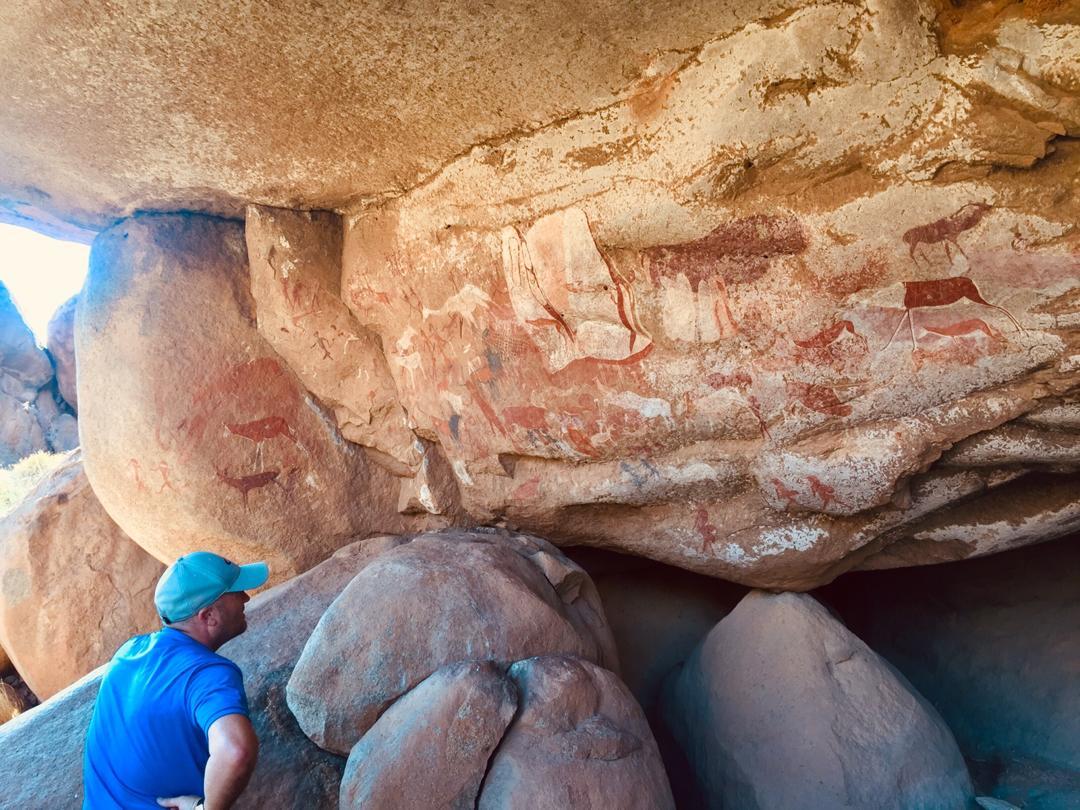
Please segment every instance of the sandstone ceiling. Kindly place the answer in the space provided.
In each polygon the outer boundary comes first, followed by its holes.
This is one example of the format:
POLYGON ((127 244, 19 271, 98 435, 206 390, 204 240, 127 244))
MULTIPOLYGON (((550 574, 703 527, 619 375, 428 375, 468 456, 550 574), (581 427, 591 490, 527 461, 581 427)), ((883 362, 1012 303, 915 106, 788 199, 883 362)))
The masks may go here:
POLYGON ((340 208, 354 202, 400 194, 478 144, 495 142, 625 98, 644 81, 685 61, 706 41, 799 7, 797 0, 665 3, 657 0, 446 2, 382 3, 376 2, 252 3, 241 0, 177 0, 154 3, 112 3, 105 7, 68 0, 7 4, 0 14, 0 219, 73 234, 79 228, 97 230, 137 210, 192 210, 240 216, 247 201, 282 207, 340 208))
MULTIPOLYGON (((81 238, 139 210, 191 210, 240 217, 245 203, 340 210, 397 196, 427 180, 456 158, 624 105, 641 124, 655 117, 684 70, 716 63, 747 80, 746 97, 717 99, 710 118, 727 141, 746 142, 746 132, 725 130, 723 119, 759 107, 805 100, 803 113, 850 103, 821 93, 837 86, 859 87, 855 74, 891 83, 934 62, 938 50, 966 57, 995 45, 1013 54, 1034 52, 1001 67, 1015 74, 1013 99, 1021 108, 1045 106, 1042 96, 1077 90, 1076 41, 1061 24, 1080 19, 1076 2, 1013 2, 931 3, 810 4, 795 0, 666 3, 648 0, 375 3, 343 0, 306 4, 192 1, 96 6, 70 0, 7 4, 0 21, 0 219, 81 238), (866 62, 849 18, 860 18, 892 51, 866 62), (924 42, 931 20, 940 41, 937 49, 924 42), (724 49, 739 49, 736 60, 724 59, 724 49)), ((968 111, 973 130, 1010 129, 1013 164, 1032 154, 1030 125, 1001 117, 987 101, 1003 94, 999 86, 968 111)), ((955 75, 965 65, 992 86, 994 69, 967 61, 933 64, 937 74, 961 85, 974 77, 955 75)), ((589 142, 576 161, 594 163, 618 148, 589 142)), ((1058 137, 1070 111, 1040 122, 1058 137)), ((934 94, 915 93, 907 102, 935 105, 934 94)), ((792 150, 779 150, 771 161, 785 163, 792 150)), ((750 186, 776 180, 759 172, 750 186)), ((864 118, 853 123, 876 127, 880 121, 864 118)), ((988 152, 985 135, 971 144, 988 152)))

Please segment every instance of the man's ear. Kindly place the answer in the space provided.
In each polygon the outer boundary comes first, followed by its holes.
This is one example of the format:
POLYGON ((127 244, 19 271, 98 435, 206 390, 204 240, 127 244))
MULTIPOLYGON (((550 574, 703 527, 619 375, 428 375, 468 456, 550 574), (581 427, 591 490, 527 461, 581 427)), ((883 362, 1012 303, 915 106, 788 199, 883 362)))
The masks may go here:
POLYGON ((204 626, 212 626, 217 624, 218 618, 214 603, 197 611, 196 616, 204 626))

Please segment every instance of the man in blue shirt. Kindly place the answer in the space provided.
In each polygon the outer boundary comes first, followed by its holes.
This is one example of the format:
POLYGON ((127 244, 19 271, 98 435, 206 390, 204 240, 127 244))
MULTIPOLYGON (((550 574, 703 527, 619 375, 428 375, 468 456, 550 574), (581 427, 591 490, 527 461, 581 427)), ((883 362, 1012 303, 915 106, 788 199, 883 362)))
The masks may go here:
POLYGON ((215 653, 220 646, 246 630, 244 607, 249 598, 245 591, 265 584, 269 573, 265 562, 239 566, 211 552, 197 552, 181 557, 165 571, 156 588, 155 604, 164 626, 160 631, 131 639, 118 649, 101 683, 87 737, 84 758, 84 810, 158 810, 161 806, 188 810, 228 810, 247 786, 257 758, 258 743, 251 724, 241 672, 235 663, 215 653))

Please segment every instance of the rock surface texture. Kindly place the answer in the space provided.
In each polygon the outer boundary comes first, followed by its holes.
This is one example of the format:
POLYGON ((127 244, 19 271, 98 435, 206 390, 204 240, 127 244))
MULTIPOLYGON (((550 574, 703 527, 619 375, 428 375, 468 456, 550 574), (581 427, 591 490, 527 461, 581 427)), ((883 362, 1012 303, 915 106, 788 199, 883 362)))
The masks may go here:
POLYGON ((973 797, 971 781, 953 736, 936 711, 866 645, 849 632, 809 595, 751 593, 715 628, 666 686, 664 717, 695 772, 706 807, 715 808, 816 810, 825 807, 942 810, 964 808, 973 797))
POLYGON ((1080 534, 1061 540, 963 564, 874 573, 839 582, 825 591, 856 633, 896 667, 932 702, 948 723, 971 766, 979 790, 1032 810, 1062 810, 1080 805, 1080 591, 1076 578, 1080 567, 1080 534))
POLYGON ((325 614, 311 636, 288 684, 288 703, 303 729, 322 748, 346 755, 393 701, 446 664, 475 659, 496 661, 506 666, 519 659, 542 654, 573 654, 617 670, 617 654, 594 585, 584 571, 546 541, 514 533, 449 531, 418 536, 374 558, 348 585, 325 614))
POLYGON ((379 719, 351 751, 341 785, 339 808, 444 808, 448 810, 475 810, 482 780, 487 772, 489 758, 515 714, 518 702, 517 690, 500 667, 489 661, 459 662, 439 669, 392 705, 379 719))
POLYGON ((24 321, 6 287, 0 282, 0 466, 7 466, 38 451, 68 451, 78 445, 77 427, 73 417, 62 403, 56 390, 53 367, 47 354, 37 346, 34 335, 24 321))
POLYGON ((275 582, 310 567, 353 538, 381 530, 399 530, 408 524, 396 511, 397 484, 388 473, 369 463, 363 450, 342 440, 334 423, 255 330, 243 229, 238 224, 208 217, 144 216, 123 222, 97 238, 76 319, 76 342, 80 365, 79 400, 87 475, 106 510, 133 539, 161 560, 170 562, 184 552, 207 547, 235 560, 267 559, 275 582))
POLYGON ((88 482, 77 452, 49 474, 0 524, 0 645, 7 651, 20 675, 42 701, 107 661, 126 638, 161 626, 153 602, 153 588, 165 568, 123 533, 104 511, 88 482))
POLYGON ((53 362, 59 395, 72 411, 77 413, 77 370, 74 341, 74 330, 75 312, 78 296, 72 297, 59 307, 50 320, 47 329, 47 348, 53 362))
POLYGON ((569 549, 572 558, 586 570, 594 581, 601 598, 606 618, 618 648, 621 678, 650 718, 660 696, 663 680, 674 667, 685 662, 704 638, 738 603, 747 592, 745 588, 649 561, 591 549, 569 549))
POLYGON ((517 662, 507 671, 522 696, 520 709, 509 731, 492 760, 477 807, 481 810, 503 810, 526 807, 541 810, 623 808, 627 810, 675 810, 671 791, 655 741, 641 709, 625 686, 613 673, 578 658, 547 656, 517 662))

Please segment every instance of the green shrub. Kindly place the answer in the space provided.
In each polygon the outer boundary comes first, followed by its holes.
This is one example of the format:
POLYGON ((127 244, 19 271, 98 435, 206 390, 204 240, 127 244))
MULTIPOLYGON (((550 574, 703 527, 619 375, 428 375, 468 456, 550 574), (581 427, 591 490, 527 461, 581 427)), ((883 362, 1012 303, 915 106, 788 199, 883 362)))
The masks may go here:
POLYGON ((67 454, 63 453, 51 453, 47 451, 38 451, 5 468, 0 468, 0 515, 5 515, 17 506, 30 491, 50 472, 60 464, 67 454))

